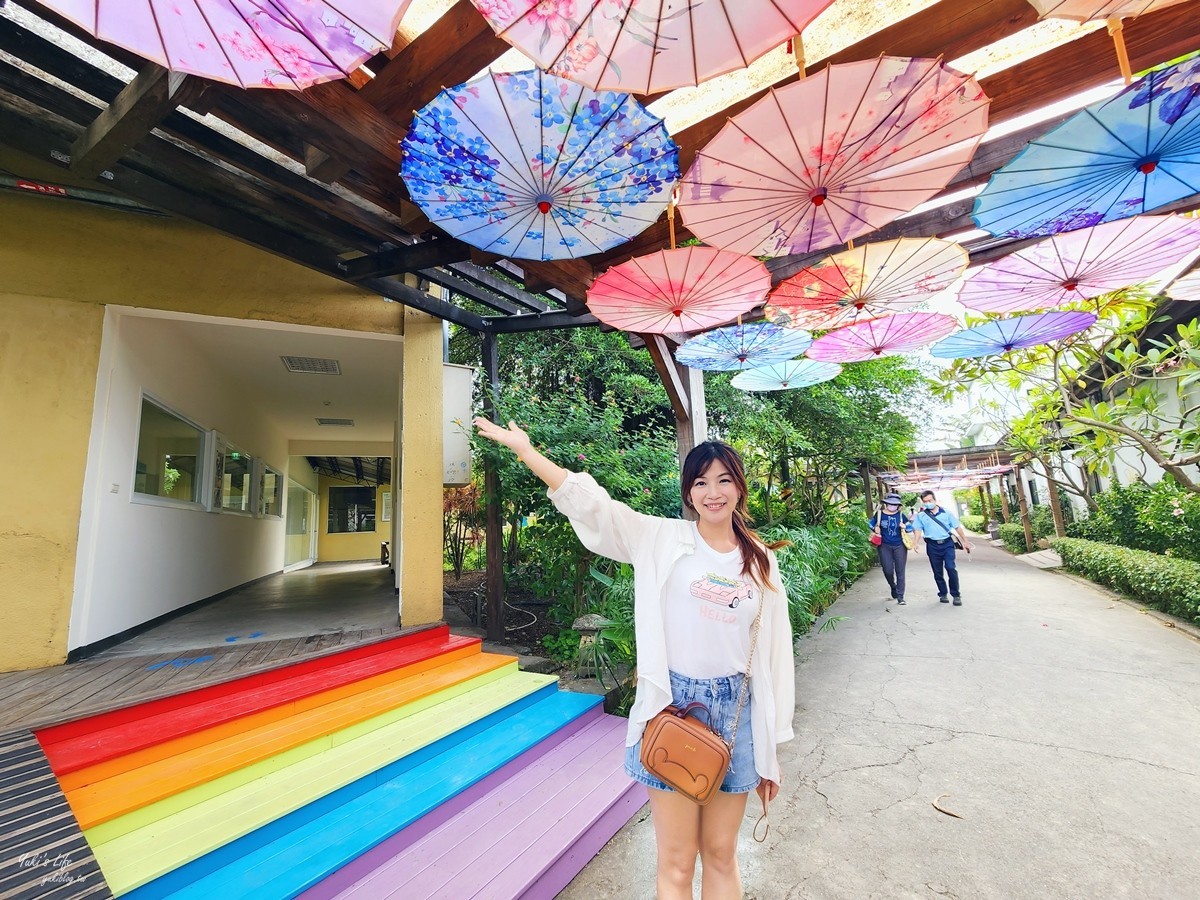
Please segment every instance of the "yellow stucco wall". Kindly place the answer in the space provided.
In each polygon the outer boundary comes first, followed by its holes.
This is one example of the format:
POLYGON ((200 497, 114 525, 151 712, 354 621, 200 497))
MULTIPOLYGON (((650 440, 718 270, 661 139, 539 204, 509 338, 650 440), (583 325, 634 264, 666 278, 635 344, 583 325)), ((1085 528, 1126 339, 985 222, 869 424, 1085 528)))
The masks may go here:
POLYGON ((391 531, 390 522, 383 522, 383 493, 392 489, 387 485, 376 487, 376 498, 375 531, 356 533, 328 533, 328 516, 330 508, 329 490, 331 486, 360 487, 352 481, 344 481, 322 475, 319 480, 318 562, 324 562, 378 559, 380 555, 380 542, 390 541, 391 531))
MULTIPOLYGON (((104 306, 109 304, 391 334, 403 333, 404 307, 180 219, 133 214, 59 199, 2 192, 0 201, 0 451, 0 622, 22 623, 23 631, 0 645, 0 671, 51 665, 66 659, 66 631, 72 597, 82 485, 92 415, 104 306)), ((41 163, 0 150, 0 165, 27 176, 63 181, 41 163)), ((441 523, 440 506, 431 522, 441 523)), ((426 396, 420 403, 441 402, 426 396)))
POLYGON ((58 663, 65 659, 82 491, 103 317, 102 307, 55 299, 15 296, 4 291, 6 267, 0 264, 0 455, 0 618, 9 630, 0 649, 0 672, 58 663))
POLYGON ((405 309, 405 343, 401 397, 401 425, 402 443, 399 480, 401 525, 400 576, 401 615, 404 626, 437 622, 443 617, 442 560, 443 441, 441 415, 442 405, 442 322, 417 310, 405 309))

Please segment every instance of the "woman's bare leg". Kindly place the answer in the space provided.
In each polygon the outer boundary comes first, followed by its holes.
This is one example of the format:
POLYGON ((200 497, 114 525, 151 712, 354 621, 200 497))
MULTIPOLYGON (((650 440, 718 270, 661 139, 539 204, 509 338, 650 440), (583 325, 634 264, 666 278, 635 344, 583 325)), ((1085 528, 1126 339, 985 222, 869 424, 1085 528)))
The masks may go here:
POLYGON ((741 900, 742 890, 737 855, 738 834, 744 817, 748 794, 718 793, 707 806, 700 807, 700 850, 702 877, 702 900, 741 900))
POLYGON ((657 900, 691 900, 696 860, 700 852, 701 818, 702 807, 678 793, 648 788, 657 848, 657 900))

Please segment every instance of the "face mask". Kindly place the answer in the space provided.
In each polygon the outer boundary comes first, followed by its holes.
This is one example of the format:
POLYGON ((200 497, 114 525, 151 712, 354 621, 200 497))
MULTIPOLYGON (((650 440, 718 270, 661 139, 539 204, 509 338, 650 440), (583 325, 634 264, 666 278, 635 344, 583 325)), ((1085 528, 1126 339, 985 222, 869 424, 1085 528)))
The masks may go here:
POLYGON ((930 510, 934 509, 937 503, 931 502, 925 502, 923 505, 925 509, 930 510))

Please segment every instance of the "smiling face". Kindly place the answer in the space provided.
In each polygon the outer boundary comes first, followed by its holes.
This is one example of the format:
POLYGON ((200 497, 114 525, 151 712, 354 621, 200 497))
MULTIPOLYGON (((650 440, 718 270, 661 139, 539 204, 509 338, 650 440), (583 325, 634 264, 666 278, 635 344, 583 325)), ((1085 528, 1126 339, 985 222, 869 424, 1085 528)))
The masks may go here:
POLYGON ((730 522, 741 498, 734 476, 720 459, 715 459, 698 476, 691 484, 688 494, 689 504, 697 513, 701 520, 711 525, 725 526, 730 522))

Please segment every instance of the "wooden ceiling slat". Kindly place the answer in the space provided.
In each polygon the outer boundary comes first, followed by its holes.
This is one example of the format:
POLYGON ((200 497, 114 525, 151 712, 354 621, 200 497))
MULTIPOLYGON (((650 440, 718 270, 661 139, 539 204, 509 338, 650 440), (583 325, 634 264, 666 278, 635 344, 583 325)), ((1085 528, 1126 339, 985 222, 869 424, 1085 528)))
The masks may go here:
POLYGON ((422 269, 468 260, 471 254, 471 248, 463 242, 450 238, 413 243, 362 257, 344 261, 338 265, 350 280, 360 280, 364 278, 412 272, 422 269))

